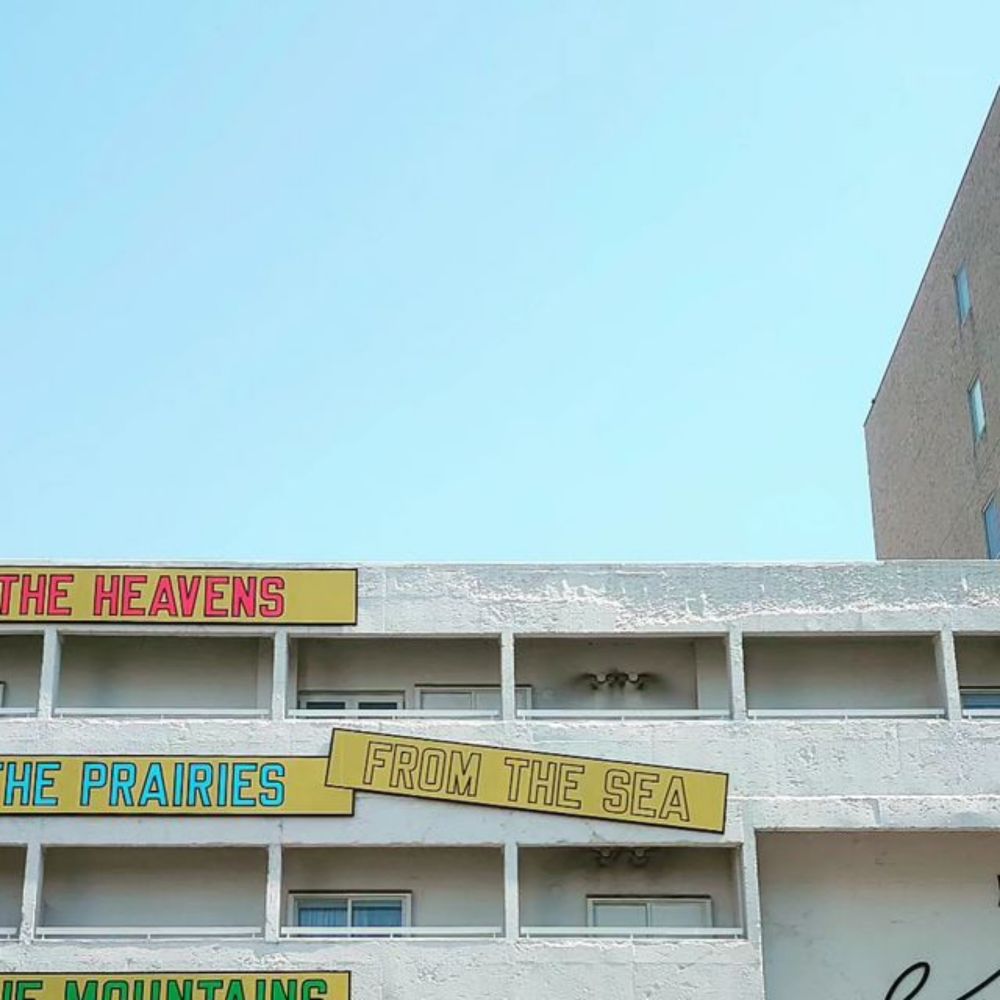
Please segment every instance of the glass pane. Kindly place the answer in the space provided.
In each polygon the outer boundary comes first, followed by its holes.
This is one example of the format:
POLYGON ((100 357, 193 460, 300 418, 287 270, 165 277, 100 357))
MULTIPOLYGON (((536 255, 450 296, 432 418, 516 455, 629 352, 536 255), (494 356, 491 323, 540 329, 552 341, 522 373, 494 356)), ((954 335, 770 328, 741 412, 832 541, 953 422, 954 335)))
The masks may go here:
POLYGON ((299 904, 297 909, 298 925, 305 927, 347 927, 347 901, 299 904))
POLYGON ((472 691, 422 691, 421 696, 421 707, 427 709, 462 710, 472 709, 474 705, 472 691))
POLYGON ((498 712, 501 710, 501 693, 499 687, 491 688, 478 689, 475 693, 475 707, 480 710, 484 710, 498 712))
POLYGON ((964 690, 960 691, 962 706, 968 708, 981 708, 1000 709, 1000 688, 989 690, 964 690))
POLYGON ((620 901, 593 901, 593 926, 613 928, 643 927, 647 926, 647 907, 644 902, 620 901))
POLYGON ((969 407, 974 439, 979 440, 986 428, 986 417, 981 384, 977 378, 969 390, 969 407))
POLYGON ((402 927, 403 907, 402 899, 386 899, 384 900, 352 900, 352 926, 359 927, 402 927))
POLYGON ((345 699, 329 699, 320 697, 316 698, 308 697, 302 700, 301 707, 309 709, 324 710, 343 710, 347 707, 345 699))
POLYGON ((677 899, 673 900, 655 900, 651 902, 651 926, 660 927, 702 927, 709 926, 709 917, 707 901, 692 899, 677 899))
POLYGON ((995 500, 991 499, 984 510, 983 514, 986 536, 988 557, 992 559, 1000 557, 1000 511, 997 507, 995 500))
POLYGON ((517 687, 515 693, 515 704, 517 709, 525 709, 529 708, 529 688, 525 687, 517 687))
POLYGON ((362 700, 358 700, 358 710, 384 711, 392 711, 399 708, 399 704, 397 700, 393 699, 391 700, 370 701, 362 700))
POLYGON ((956 274, 954 279, 955 283, 956 301, 958 312, 960 322, 964 322, 971 311, 971 294, 967 271, 963 265, 956 274))

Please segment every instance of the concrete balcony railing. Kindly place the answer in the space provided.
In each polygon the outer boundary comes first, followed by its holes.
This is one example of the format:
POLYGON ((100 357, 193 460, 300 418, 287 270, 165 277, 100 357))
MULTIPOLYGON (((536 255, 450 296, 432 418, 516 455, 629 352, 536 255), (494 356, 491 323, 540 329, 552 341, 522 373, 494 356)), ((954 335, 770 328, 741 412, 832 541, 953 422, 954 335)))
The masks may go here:
POLYGON ((391 938, 450 939, 465 939, 500 938, 503 934, 503 927, 456 927, 440 926, 368 927, 316 927, 284 926, 280 929, 282 938, 291 939, 319 939, 323 940, 391 938))
POLYGON ((264 927, 244 926, 96 926, 57 926, 39 927, 35 929, 35 937, 41 940, 117 939, 140 940, 193 940, 209 938, 214 939, 258 939, 264 936, 264 927))

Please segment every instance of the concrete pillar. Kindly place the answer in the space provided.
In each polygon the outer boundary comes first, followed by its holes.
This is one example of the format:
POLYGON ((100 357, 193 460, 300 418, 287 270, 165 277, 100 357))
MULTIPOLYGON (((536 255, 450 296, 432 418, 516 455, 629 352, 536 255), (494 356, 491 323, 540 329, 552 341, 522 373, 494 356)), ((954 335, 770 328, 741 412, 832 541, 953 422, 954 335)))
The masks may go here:
POLYGON ((26 850, 22 896, 21 921, 19 935, 21 942, 29 942, 34 938, 41 914, 41 906, 44 871, 44 858, 42 845, 37 841, 27 844, 26 850))
POLYGON ((287 698, 289 675, 289 640, 287 628, 278 628, 275 633, 273 639, 273 654, 271 696, 271 720, 281 721, 286 717, 287 709, 287 698))
POLYGON ((500 644, 501 702, 501 716, 503 720, 510 721, 516 719, 516 685, 514 647, 514 637, 512 631, 506 630, 501 633, 500 644))
POLYGON ((519 848, 516 842, 506 841, 503 848, 504 898, 504 937, 508 940, 515 940, 520 934, 519 874, 519 848))
POLYGON ((58 698, 61 663, 61 637, 56 626, 45 626, 43 633, 43 645, 38 702, 38 717, 45 719, 52 719, 58 698))
POLYGON ((280 929, 283 922, 284 903, 282 887, 283 873, 283 846, 279 844, 269 844, 268 849, 266 893, 265 900, 265 926, 264 930, 265 940, 269 942, 277 942, 280 938, 280 929))
POLYGON ((945 626, 934 637, 935 659, 940 697, 947 719, 962 719, 962 712, 954 637, 951 629, 945 626))
POLYGON ((757 860, 756 831, 748 826, 744 832, 744 839, 742 849, 736 853, 737 883, 741 900, 745 934, 748 940, 759 953, 762 937, 761 930, 762 926, 759 877, 757 860))
POLYGON ((743 648, 743 635, 742 630, 736 627, 731 627, 728 631, 726 643, 727 649, 727 662, 731 711, 733 720, 745 720, 747 716, 747 706, 743 648))

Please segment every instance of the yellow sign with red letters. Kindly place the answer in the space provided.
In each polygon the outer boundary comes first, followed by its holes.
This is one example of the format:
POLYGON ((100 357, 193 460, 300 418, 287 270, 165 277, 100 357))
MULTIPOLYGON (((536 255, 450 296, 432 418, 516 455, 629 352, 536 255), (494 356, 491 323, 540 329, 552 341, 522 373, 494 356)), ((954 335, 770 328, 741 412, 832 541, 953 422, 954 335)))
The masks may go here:
POLYGON ((316 569, 129 567, 34 567, 0 566, 0 622, 171 624, 249 624, 352 625, 357 623, 357 569, 316 569))

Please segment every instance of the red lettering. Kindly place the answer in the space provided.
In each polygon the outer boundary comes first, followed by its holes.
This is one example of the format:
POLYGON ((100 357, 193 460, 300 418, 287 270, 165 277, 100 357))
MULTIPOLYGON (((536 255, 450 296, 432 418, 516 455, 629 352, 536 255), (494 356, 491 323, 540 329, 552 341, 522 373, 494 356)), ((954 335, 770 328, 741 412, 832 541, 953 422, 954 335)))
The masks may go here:
POLYGON ((60 603, 68 598, 67 586, 75 580, 74 574, 53 574, 50 579, 47 607, 47 614, 52 617, 65 617, 71 615, 71 609, 60 603))
POLYGON ((14 585, 19 579, 18 575, 14 574, 4 574, 0 576, 0 615, 7 616, 10 612, 10 608, 14 585))
POLYGON ((128 617, 143 617, 145 613, 144 609, 136 606, 142 596, 140 587, 148 582, 148 575, 126 574, 123 579, 123 596, 121 614, 128 617))
POLYGON ((44 615, 45 608, 46 574, 37 574, 37 582, 32 587, 32 574, 23 574, 21 582, 19 614, 24 616, 29 614, 29 607, 30 603, 35 603, 35 614, 44 615))
POLYGON ((93 617, 98 618, 105 616, 104 606, 107 605, 107 615, 111 617, 116 616, 119 610, 121 578, 119 574, 113 574, 108 577, 100 573, 95 579, 93 605, 93 617))
POLYGON ((256 613, 257 577, 253 576, 244 577, 236 576, 232 582, 233 589, 232 598, 232 614, 233 618, 246 617, 254 617, 256 613))
POLYGON ((283 592, 285 582, 282 577, 267 576, 260 580, 260 616, 267 618, 279 618, 284 614, 285 606, 285 600, 283 592))
POLYGON ((189 618, 193 616, 196 605, 201 582, 201 578, 197 576, 189 577, 182 575, 178 578, 178 589, 182 616, 189 618))
POLYGON ((227 617, 228 613, 225 608, 219 608, 219 603, 224 597, 222 587, 227 581, 228 577, 209 576, 205 577, 205 602, 204 613, 206 618, 222 618, 227 617))
POLYGON ((148 613, 150 617, 155 617, 161 613, 165 613, 170 617, 175 618, 178 614, 177 602, 173 587, 173 581, 169 576, 161 575, 157 580, 148 613))

